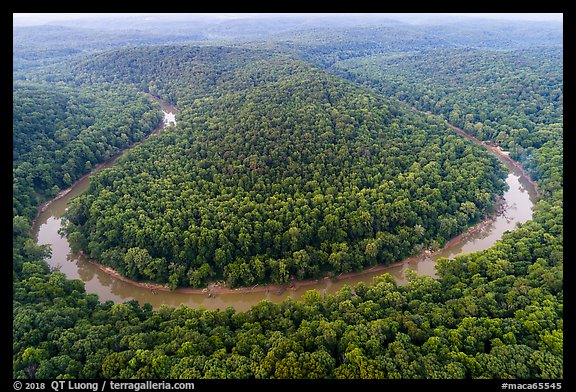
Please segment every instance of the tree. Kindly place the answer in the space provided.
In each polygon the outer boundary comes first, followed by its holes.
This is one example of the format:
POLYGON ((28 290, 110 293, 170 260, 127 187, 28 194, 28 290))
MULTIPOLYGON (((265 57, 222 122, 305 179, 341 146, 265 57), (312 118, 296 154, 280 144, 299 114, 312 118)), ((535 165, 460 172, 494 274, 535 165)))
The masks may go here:
POLYGON ((21 359, 21 365, 25 372, 28 378, 35 378, 36 372, 41 364, 48 359, 48 352, 44 349, 32 347, 28 347, 23 351, 21 359))

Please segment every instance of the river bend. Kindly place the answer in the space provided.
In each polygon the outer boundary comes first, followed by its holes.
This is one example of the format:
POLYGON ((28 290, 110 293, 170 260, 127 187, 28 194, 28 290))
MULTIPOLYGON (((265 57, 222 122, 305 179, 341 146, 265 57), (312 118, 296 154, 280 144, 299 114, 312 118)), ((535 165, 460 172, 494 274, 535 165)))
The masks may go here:
MULTIPOLYGON (((33 235, 39 244, 51 244, 52 255, 46 260, 52 268, 57 268, 71 279, 80 279, 85 283, 86 291, 90 293, 97 293, 101 301, 111 300, 118 303, 134 299, 142 303, 149 302, 155 309, 164 304, 174 307, 184 304, 194 307, 203 307, 207 309, 224 309, 230 305, 238 311, 246 311, 260 301, 266 299, 276 303, 280 302, 288 297, 299 299, 306 291, 314 289, 323 294, 334 293, 345 285, 353 285, 359 282, 370 283, 374 277, 386 272, 390 273, 401 285, 407 283, 404 274, 407 269, 435 277, 435 262, 440 257, 452 258, 458 255, 489 248, 500 238, 504 232, 515 228, 517 223, 524 223, 532 218, 532 208, 537 192, 535 186, 526 176, 522 169, 509 159, 506 153, 493 148, 488 147, 510 171, 506 180, 509 188, 503 196, 503 205, 500 213, 452 240, 441 250, 432 254, 425 252, 419 257, 411 258, 387 267, 379 266, 360 273, 341 277, 337 280, 323 279, 300 282, 293 288, 277 286, 254 287, 250 292, 245 289, 220 291, 211 290, 191 290, 181 289, 174 291, 155 290, 133 284, 120 277, 114 275, 101 266, 89 261, 82 255, 72 255, 66 238, 58 234, 61 224, 61 220, 70 199, 86 190, 89 184, 89 176, 85 176, 61 197, 47 204, 34 222, 33 235)), ((175 122, 176 108, 160 100, 164 114, 163 128, 175 122)), ((100 166, 99 170, 114 164, 112 160, 100 166)), ((462 130, 452 127, 465 136, 479 143, 478 140, 463 134, 462 130)))

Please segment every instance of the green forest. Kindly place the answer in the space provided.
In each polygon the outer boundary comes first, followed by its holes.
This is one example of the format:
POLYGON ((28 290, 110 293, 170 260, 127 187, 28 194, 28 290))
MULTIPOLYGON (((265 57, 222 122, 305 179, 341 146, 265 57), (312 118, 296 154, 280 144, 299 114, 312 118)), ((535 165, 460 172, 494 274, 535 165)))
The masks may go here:
POLYGON ((37 206, 67 187, 97 164, 104 161, 149 133, 161 122, 162 115, 157 104, 140 94, 134 89, 127 88, 115 90, 107 88, 86 86, 81 89, 70 86, 46 84, 15 82, 13 90, 13 175, 14 215, 32 217, 36 214, 37 206))
POLYGON ((386 56, 368 56, 340 62, 334 66, 335 72, 374 88, 387 96, 391 95, 421 110, 439 114, 471 135, 510 151, 510 156, 530 170, 533 180, 542 180, 544 170, 562 170, 561 161, 555 159, 545 169, 542 162, 536 162, 543 149, 562 148, 563 82, 561 63, 563 58, 562 49, 554 46, 527 50, 487 50, 469 49, 427 50, 416 53, 398 54, 386 56))
MULTIPOLYGON (((214 92, 183 107, 178 128, 163 134, 132 152, 128 158, 95 178, 90 189, 70 207, 68 237, 74 247, 131 278, 196 287, 206 286, 206 279, 221 278, 231 287, 266 282, 287 283, 291 275, 299 279, 319 276, 322 272, 343 273, 373 265, 398 261, 427 247, 434 241, 436 248, 480 218, 494 205, 493 196, 503 191, 505 173, 492 155, 486 155, 482 148, 449 132, 445 125, 427 124, 423 118, 319 70, 297 61, 282 59, 252 60, 251 56, 235 68, 233 78, 223 74, 214 92)), ((163 48, 163 55, 177 62, 169 68, 178 74, 188 66, 189 49, 163 48)), ((194 52, 193 63, 200 57, 210 64, 222 61, 222 55, 213 49, 194 52)), ((113 52, 114 61, 102 60, 108 64, 125 64, 113 52)), ((187 92, 178 90, 177 104, 184 100, 187 92)), ((225 55, 236 59, 240 57, 233 51, 225 55)), ((142 58, 154 57, 140 50, 142 58)), ((178 80, 182 86, 193 84, 178 80)), ((208 81, 214 76, 204 73, 208 81)))
POLYGON ((13 379, 97 378, 120 379, 563 379, 563 68, 561 29, 543 24, 414 25, 318 26, 279 24, 267 33, 248 20, 243 38, 232 39, 238 25, 200 26, 186 34, 183 26, 140 37, 133 31, 90 35, 88 30, 50 29, 51 50, 40 50, 33 28, 15 29, 13 108, 13 379), (531 220, 506 233, 489 249, 437 261, 437 279, 408 271, 408 283, 400 286, 389 273, 326 296, 312 289, 300 299, 274 303, 264 300, 247 311, 162 306, 157 309, 146 303, 102 301, 79 280, 71 280, 45 262, 50 246, 38 245, 29 233, 39 207, 104 161, 148 135, 163 122, 160 106, 143 93, 154 95, 178 106, 177 124, 147 139, 116 160, 114 165, 91 176, 89 190, 73 199, 66 216, 65 233, 74 252, 81 252, 131 279, 177 287, 204 287, 214 281, 238 287, 330 276, 394 262, 441 246, 493 212, 496 199, 506 190, 506 168, 481 145, 456 134, 448 122, 487 143, 504 148, 538 183, 539 196, 531 220))

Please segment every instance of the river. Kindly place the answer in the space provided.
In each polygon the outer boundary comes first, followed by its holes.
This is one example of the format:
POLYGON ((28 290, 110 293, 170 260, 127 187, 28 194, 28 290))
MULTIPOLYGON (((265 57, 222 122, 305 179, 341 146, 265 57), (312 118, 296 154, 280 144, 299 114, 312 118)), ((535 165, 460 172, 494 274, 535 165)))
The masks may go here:
MULTIPOLYGON (((73 185, 72 189, 63 196, 49 203, 38 216, 32 229, 32 234, 39 244, 51 244, 52 256, 46 260, 50 266, 58 269, 71 279, 80 279, 85 283, 86 291, 90 293, 97 293, 101 301, 111 300, 118 303, 134 299, 142 303, 149 302, 155 309, 164 304, 174 307, 184 304, 194 307, 203 307, 207 309, 224 309, 230 305, 238 311, 246 311, 260 301, 266 299, 276 303, 280 302, 288 297, 299 299, 307 290, 315 289, 321 294, 334 293, 345 285, 353 285, 359 282, 370 283, 374 277, 388 272, 401 284, 406 284, 405 271, 410 268, 418 273, 436 277, 434 267, 437 259, 441 257, 453 258, 458 255, 489 248, 500 238, 504 232, 515 228, 517 223, 522 223, 531 219, 533 206, 537 193, 535 186, 526 176, 522 169, 514 164, 505 153, 493 148, 488 147, 509 170, 506 182, 510 186, 503 196, 503 207, 501 212, 447 243, 444 248, 431 254, 426 252, 418 257, 408 259, 387 267, 379 266, 351 276, 341 276, 338 280, 322 279, 299 282, 295 288, 276 286, 255 287, 251 292, 244 289, 219 292, 215 290, 191 290, 181 289, 174 291, 153 290, 133 284, 104 270, 101 266, 89 261, 82 255, 72 255, 66 238, 58 234, 61 224, 61 220, 70 199, 86 190, 89 185, 90 176, 86 176, 73 185)), ((160 101, 165 115, 163 128, 175 122, 176 108, 160 101)), ((113 164, 112 160, 97 169, 101 170, 113 164)))

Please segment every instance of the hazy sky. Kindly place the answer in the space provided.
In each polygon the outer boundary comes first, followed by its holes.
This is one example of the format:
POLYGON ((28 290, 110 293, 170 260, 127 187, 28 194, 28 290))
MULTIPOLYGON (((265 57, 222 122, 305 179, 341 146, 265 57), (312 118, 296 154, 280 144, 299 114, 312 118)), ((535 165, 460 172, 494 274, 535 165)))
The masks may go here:
MULTIPOLYGON (((148 13, 13 13, 13 26, 31 25, 51 23, 59 21, 98 17, 99 18, 129 16, 145 16, 162 15, 166 16, 173 15, 184 15, 175 13, 152 14, 148 13)), ((563 13, 467 13, 421 14, 414 13, 414 17, 421 18, 426 16, 455 15, 500 19, 521 20, 548 21, 562 21, 563 13)), ((225 18, 239 18, 248 16, 253 17, 277 16, 306 15, 316 15, 314 14, 284 14, 280 13, 276 14, 264 13, 260 14, 256 13, 203 13, 190 15, 227 19, 225 18)), ((393 18, 395 15, 401 16, 404 21, 411 15, 403 12, 403 14, 383 14, 393 18)))
POLYGON ((472 13, 474 14, 466 13, 453 13, 448 15, 458 15, 473 16, 485 18, 505 19, 522 20, 545 21, 562 21, 563 17, 563 13, 472 13))

